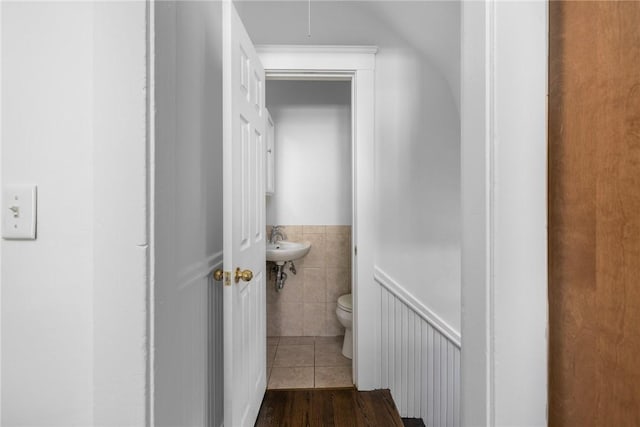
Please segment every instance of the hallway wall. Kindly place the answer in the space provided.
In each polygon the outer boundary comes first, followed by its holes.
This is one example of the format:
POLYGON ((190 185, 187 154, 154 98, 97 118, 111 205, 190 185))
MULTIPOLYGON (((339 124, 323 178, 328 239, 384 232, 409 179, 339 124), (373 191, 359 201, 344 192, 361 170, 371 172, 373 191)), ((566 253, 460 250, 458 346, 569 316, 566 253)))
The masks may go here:
MULTIPOLYGON (((210 271, 222 264, 222 2, 162 2, 155 4, 155 97, 156 116, 154 205, 156 214, 154 228, 155 269, 154 377, 155 399, 154 420, 156 425, 206 425, 208 413, 207 388, 211 367, 214 375, 221 375, 221 314, 221 284, 210 281, 210 271)), ((222 376, 211 378, 212 405, 209 425, 219 426, 222 422, 222 376)))
POLYGON ((459 116, 454 100, 438 68, 409 49, 385 49, 381 47, 376 59, 376 187, 378 230, 378 243, 376 265, 398 282, 419 301, 441 318, 453 329, 459 332, 461 325, 460 306, 461 302, 460 251, 461 228, 460 217, 460 141, 459 116))
POLYGON ((148 94, 147 55, 147 2, 99 2, 94 4, 93 25, 94 58, 93 107, 94 126, 93 131, 93 210, 93 337, 94 425, 138 425, 148 421, 149 369, 149 248, 148 171, 147 98, 148 94))
POLYGON ((2 241, 2 425, 91 424, 93 415, 92 277, 93 273, 93 190, 92 102, 93 8, 90 4, 73 5, 2 3, 2 184, 25 183, 38 185, 38 209, 37 241, 2 241))
POLYGON ((2 356, 2 425, 142 425, 146 423, 147 369, 147 268, 148 256, 146 171, 146 3, 82 3, 2 2, 2 12, 2 184, 34 184, 38 186, 37 241, 2 241, 2 356))

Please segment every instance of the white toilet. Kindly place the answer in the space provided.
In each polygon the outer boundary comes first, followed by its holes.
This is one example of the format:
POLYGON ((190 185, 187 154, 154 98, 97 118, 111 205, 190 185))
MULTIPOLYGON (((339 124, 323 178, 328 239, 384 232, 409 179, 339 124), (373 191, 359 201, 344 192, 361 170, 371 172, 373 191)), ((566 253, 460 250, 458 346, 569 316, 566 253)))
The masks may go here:
POLYGON ((352 294, 349 293, 341 296, 338 298, 336 312, 337 317, 342 326, 345 327, 345 332, 342 353, 346 358, 352 359, 352 347, 353 349, 352 340, 352 326, 353 322, 352 305, 352 294))

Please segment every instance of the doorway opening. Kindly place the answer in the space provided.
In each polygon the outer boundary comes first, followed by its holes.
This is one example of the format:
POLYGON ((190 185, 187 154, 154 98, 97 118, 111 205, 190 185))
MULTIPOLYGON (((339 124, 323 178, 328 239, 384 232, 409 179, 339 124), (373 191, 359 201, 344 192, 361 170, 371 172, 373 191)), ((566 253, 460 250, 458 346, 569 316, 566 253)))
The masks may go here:
POLYGON ((267 71, 265 99, 272 131, 267 132, 267 185, 266 208, 267 237, 274 246, 280 240, 311 244, 307 255, 284 263, 267 261, 267 389, 353 387, 352 354, 353 342, 352 338, 353 310, 351 293, 354 276, 352 268, 354 211, 353 200, 353 175, 352 76, 336 75, 330 77, 270 75, 267 71))
POLYGON ((373 277, 373 255, 375 244, 374 191, 374 82, 376 46, 333 46, 263 45, 255 47, 269 81, 283 80, 288 81, 350 82, 351 166, 351 239, 350 244, 351 258, 352 306, 352 382, 360 390, 371 390, 379 387, 380 381, 379 365, 380 361, 380 324, 374 320, 379 316, 380 292, 367 280, 373 277))

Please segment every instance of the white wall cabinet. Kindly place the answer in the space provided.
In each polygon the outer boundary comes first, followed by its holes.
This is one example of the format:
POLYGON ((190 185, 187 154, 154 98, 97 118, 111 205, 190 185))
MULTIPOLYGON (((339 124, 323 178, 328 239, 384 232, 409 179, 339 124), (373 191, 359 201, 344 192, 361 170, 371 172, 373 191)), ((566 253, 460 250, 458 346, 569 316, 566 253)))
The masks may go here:
POLYGON ((275 128, 273 120, 269 112, 267 110, 266 118, 267 122, 266 137, 266 195, 273 195, 275 188, 275 128))

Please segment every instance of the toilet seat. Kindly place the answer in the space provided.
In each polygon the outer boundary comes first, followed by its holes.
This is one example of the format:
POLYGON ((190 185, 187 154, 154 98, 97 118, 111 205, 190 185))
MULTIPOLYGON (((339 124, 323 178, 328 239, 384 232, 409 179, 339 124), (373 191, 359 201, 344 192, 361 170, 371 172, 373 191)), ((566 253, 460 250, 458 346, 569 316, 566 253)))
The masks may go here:
POLYGON ((348 293, 350 294, 346 294, 339 297, 337 303, 338 307, 343 310, 348 312, 352 312, 352 294, 348 293))

